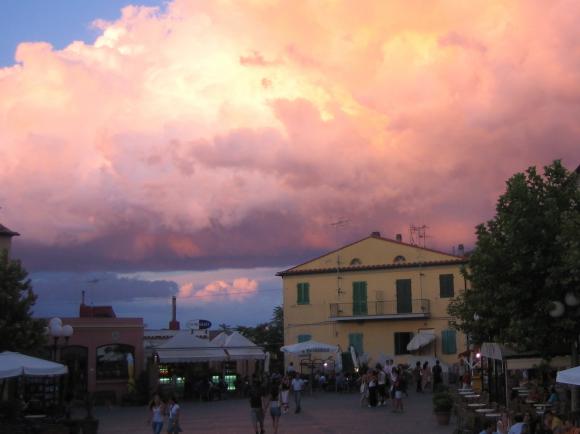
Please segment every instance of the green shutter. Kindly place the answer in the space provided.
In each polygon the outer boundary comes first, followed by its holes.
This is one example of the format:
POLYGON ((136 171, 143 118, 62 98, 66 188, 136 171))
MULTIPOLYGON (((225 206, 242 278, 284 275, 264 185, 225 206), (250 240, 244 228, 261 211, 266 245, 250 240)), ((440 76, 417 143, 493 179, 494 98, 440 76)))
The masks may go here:
POLYGON ((306 342, 311 340, 311 335, 309 334, 300 334, 302 335, 298 335, 298 343, 306 342))
POLYGON ((359 355, 364 353, 363 342, 363 334, 361 333, 350 333, 349 336, 349 347, 352 346, 354 347, 356 351, 359 355))
POLYGON ((412 313, 412 300, 411 279, 400 279, 396 281, 397 308, 397 314, 412 313))
POLYGON ((440 298, 449 298, 454 297, 454 274, 444 274, 439 276, 440 284, 440 298))
POLYGON ((457 352, 456 339, 456 330, 442 330, 442 350, 443 354, 454 354, 457 352))
POLYGON ((360 282, 353 282, 353 315, 367 315, 367 282, 362 281, 360 282))
POLYGON ((309 283, 298 283, 297 286, 297 304, 309 304, 309 283))

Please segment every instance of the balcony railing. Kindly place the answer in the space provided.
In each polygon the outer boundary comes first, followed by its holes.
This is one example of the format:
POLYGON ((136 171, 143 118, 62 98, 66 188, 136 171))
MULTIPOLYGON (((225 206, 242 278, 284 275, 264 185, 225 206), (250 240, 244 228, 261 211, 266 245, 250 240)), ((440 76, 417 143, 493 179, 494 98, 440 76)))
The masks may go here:
POLYGON ((395 300, 373 301, 362 303, 330 303, 330 317, 339 320, 388 319, 425 318, 430 316, 430 304, 428 299, 415 299, 411 300, 399 301, 395 300))

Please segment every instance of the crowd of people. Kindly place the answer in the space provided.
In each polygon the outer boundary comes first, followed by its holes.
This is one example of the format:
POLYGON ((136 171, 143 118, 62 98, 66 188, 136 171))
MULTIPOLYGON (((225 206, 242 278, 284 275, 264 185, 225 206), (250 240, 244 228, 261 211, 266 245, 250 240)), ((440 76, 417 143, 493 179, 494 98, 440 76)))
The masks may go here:
MULTIPOLYGON (((332 390, 340 391, 343 389, 353 391, 350 385, 355 384, 360 393, 360 407, 376 408, 388 406, 393 413, 403 413, 405 409, 404 400, 409 397, 408 389, 412 386, 417 394, 445 389, 442 368, 437 359, 432 367, 427 361, 422 363, 418 361, 411 367, 401 364, 395 365, 392 360, 387 360, 384 365, 378 363, 372 368, 363 367, 358 374, 349 376, 339 372, 335 377, 320 370, 307 376, 299 374, 291 362, 283 375, 275 373, 266 377, 255 376, 251 379, 244 379, 241 383, 242 394, 249 402, 251 423, 256 434, 264 434, 267 418, 271 419, 273 433, 277 434, 281 417, 289 412, 292 400, 294 414, 302 412, 302 394, 306 388, 327 390, 327 386, 332 385, 332 390)), ((527 397, 528 401, 544 402, 549 405, 543 416, 518 406, 522 398, 515 392, 510 401, 511 413, 506 412, 496 421, 487 420, 476 430, 482 434, 580 434, 580 428, 576 428, 572 421, 559 417, 555 410, 560 400, 556 387, 543 388, 531 386, 527 397)), ((180 407, 174 396, 165 403, 156 394, 150 405, 148 422, 151 426, 154 434, 160 434, 167 419, 166 431, 170 434, 175 434, 182 431, 180 424, 180 407)), ((469 370, 459 371, 454 383, 463 388, 471 387, 471 377, 469 370)))

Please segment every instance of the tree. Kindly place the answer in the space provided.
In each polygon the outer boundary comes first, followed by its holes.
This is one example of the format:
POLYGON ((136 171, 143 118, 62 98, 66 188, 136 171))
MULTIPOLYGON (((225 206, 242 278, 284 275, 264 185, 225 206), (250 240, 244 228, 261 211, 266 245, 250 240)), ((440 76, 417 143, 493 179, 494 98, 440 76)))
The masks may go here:
POLYGON ((21 265, 20 261, 10 259, 6 251, 0 251, 0 351, 14 351, 30 353, 35 353, 46 344, 46 338, 44 332, 44 321, 32 318, 31 310, 37 297, 33 292, 27 272, 21 265))
POLYGON ((240 333, 258 345, 263 347, 265 351, 271 353, 272 357, 271 362, 272 370, 279 368, 283 360, 282 354, 280 349, 284 342, 283 309, 281 306, 276 306, 273 310, 272 318, 269 322, 261 323, 254 327, 238 326, 237 329, 240 333))
POLYGON ((554 342, 576 343, 580 328, 580 307, 570 309, 560 318, 551 318, 550 313, 558 302, 563 301, 568 293, 580 298, 580 192, 577 186, 578 174, 569 172, 558 160, 546 167, 542 177, 533 166, 524 173, 517 173, 507 181, 507 191, 498 199, 495 218, 476 227, 477 243, 462 274, 471 282, 471 289, 467 289, 450 303, 447 311, 454 319, 451 324, 471 337, 475 342, 492 341, 511 345, 520 350, 534 350, 546 355, 554 348, 554 342))

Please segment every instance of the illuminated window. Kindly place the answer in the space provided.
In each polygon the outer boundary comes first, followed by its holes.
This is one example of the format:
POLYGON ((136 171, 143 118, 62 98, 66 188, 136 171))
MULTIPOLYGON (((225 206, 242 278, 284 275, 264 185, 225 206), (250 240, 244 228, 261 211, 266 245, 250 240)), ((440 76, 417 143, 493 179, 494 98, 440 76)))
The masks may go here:
POLYGON ((134 377, 134 347, 129 345, 117 344, 111 344, 98 347, 96 351, 97 360, 96 367, 96 376, 98 380, 109 379, 128 379, 130 375, 134 377))

